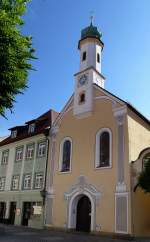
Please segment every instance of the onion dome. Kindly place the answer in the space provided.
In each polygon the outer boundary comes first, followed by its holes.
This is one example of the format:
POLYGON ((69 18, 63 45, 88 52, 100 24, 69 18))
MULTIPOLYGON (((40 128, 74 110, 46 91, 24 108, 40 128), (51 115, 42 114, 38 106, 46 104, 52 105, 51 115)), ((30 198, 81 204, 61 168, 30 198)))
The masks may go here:
POLYGON ((78 47, 80 48, 80 42, 85 39, 88 38, 94 38, 100 41, 103 46, 103 42, 101 41, 102 33, 98 31, 97 27, 95 26, 93 26, 92 21, 90 25, 91 26, 89 26, 85 28, 81 31, 81 37, 79 41, 78 47))

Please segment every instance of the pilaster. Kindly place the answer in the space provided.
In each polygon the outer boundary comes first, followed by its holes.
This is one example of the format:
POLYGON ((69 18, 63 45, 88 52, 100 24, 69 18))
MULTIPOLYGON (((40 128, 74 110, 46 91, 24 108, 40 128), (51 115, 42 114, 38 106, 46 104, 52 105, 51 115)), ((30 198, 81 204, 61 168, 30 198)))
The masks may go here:
POLYGON ((120 233, 127 234, 128 232, 128 194, 125 181, 125 120, 127 112, 127 110, 126 106, 124 106, 120 108, 116 108, 113 110, 115 119, 116 119, 117 129, 117 144, 118 142, 117 151, 117 179, 115 197, 115 231, 116 233, 120 233))
POLYGON ((56 140, 56 136, 58 131, 58 127, 52 127, 50 133, 50 140, 49 153, 50 155, 48 159, 47 175, 46 194, 46 206, 45 212, 46 210, 45 217, 45 225, 47 226, 51 226, 53 223, 53 213, 52 215, 53 201, 54 196, 53 183, 54 170, 55 160, 55 156, 56 140))
POLYGON ((117 129, 117 138, 118 142, 117 153, 117 177, 116 192, 124 192, 126 191, 126 187, 125 183, 124 174, 125 150, 125 131, 124 133, 125 125, 125 119, 127 111, 126 106, 120 108, 116 108, 113 110, 115 119, 116 119, 117 129))

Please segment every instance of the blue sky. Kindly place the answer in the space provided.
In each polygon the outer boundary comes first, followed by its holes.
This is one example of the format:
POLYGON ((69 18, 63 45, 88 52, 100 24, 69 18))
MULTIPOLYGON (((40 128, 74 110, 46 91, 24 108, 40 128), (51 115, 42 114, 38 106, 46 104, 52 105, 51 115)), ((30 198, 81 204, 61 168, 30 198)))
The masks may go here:
POLYGON ((9 134, 8 128, 21 124, 28 120, 35 118, 44 112, 51 108, 60 111, 74 90, 74 73, 79 72, 79 54, 77 47, 81 29, 89 25, 89 21, 90 12, 94 10, 94 24, 101 30, 103 35, 102 39, 105 45, 102 60, 102 74, 106 77, 105 88, 121 98, 131 103, 148 118, 150 118, 150 24, 150 0, 112 0, 44 0, 33 0, 27 6, 27 11, 25 17, 25 25, 22 32, 33 36, 33 43, 38 59, 32 62, 37 71, 33 71, 29 74, 28 83, 28 88, 22 96, 18 94, 12 115, 8 110, 6 113, 8 120, 0 117, 0 136, 9 134))

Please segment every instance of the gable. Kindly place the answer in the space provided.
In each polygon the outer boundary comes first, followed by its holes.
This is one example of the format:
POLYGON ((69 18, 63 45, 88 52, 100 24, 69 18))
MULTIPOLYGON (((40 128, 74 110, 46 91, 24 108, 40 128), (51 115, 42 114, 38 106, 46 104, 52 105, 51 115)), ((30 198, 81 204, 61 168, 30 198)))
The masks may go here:
MULTIPOLYGON (((104 104, 105 103, 111 103, 112 107, 112 110, 119 110, 120 108, 127 107, 128 114, 129 113, 131 113, 131 110, 135 115, 144 125, 149 126, 150 123, 148 119, 145 117, 137 110, 130 104, 119 98, 113 94, 106 90, 102 88, 95 84, 93 84, 93 90, 94 105, 97 105, 97 103, 101 103, 102 100, 104 104)), ((68 111, 73 110, 74 98, 74 94, 73 94, 68 101, 56 119, 54 123, 54 126, 60 125, 58 124, 61 123, 62 118, 63 120, 64 115, 66 115, 68 111)), ((86 115, 85 116, 86 118, 86 115)))
MULTIPOLYGON (((94 103, 98 101, 99 102, 101 101, 111 103, 113 109, 114 108, 118 108, 122 107, 125 103, 120 99, 109 93, 103 89, 98 87, 97 85, 93 84, 93 89, 94 103)), ((59 125, 59 123, 61 123, 62 118, 63 120, 64 115, 66 115, 68 111, 73 110, 74 96, 74 94, 73 94, 68 101, 56 119, 54 123, 54 127, 55 125, 59 125)))
POLYGON ((69 99, 62 110, 61 111, 55 120, 53 126, 56 126, 60 124, 61 122, 61 121, 66 114, 66 113, 72 109, 73 109, 73 97, 74 93, 69 99))
POLYGON ((112 105, 112 109, 118 108, 117 109, 122 107, 126 104, 118 98, 114 96, 109 93, 104 89, 101 88, 94 84, 94 100, 97 101, 110 102, 112 105))

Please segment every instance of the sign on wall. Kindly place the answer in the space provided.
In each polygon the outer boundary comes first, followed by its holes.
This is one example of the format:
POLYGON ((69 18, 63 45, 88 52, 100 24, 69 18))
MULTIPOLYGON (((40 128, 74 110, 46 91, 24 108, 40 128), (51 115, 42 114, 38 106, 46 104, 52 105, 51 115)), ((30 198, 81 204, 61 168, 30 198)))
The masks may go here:
POLYGON ((42 213, 42 206, 35 206, 37 205, 33 206, 33 211, 34 209, 33 214, 36 215, 41 215, 42 213))
POLYGON ((16 210, 16 215, 19 216, 21 212, 21 210, 22 209, 18 208, 16 210))

